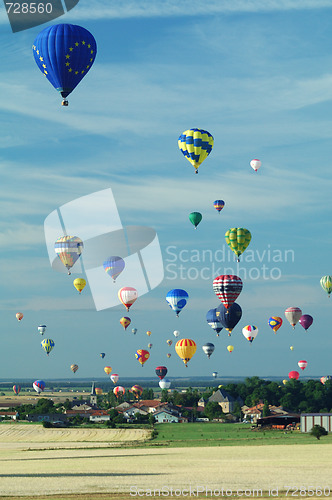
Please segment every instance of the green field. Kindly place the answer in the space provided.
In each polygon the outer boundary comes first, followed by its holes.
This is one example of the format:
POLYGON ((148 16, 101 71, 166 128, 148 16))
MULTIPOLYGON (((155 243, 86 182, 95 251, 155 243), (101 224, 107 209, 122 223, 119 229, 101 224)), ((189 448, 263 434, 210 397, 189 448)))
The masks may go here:
POLYGON ((250 424, 234 423, 236 424, 210 423, 209 422, 203 423, 198 423, 178 424, 174 423, 156 424, 154 428, 158 431, 158 435, 153 441, 146 446, 155 445, 175 447, 220 446, 259 445, 264 445, 305 444, 328 443, 332 444, 332 434, 322 437, 319 441, 309 434, 302 433, 299 431, 270 430, 256 429, 252 430, 250 424))

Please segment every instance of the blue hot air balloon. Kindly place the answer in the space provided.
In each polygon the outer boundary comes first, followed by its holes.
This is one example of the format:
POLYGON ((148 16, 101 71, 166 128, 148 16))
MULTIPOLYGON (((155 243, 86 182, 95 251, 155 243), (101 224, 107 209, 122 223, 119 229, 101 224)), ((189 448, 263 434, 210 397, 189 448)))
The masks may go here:
POLYGON ((216 307, 215 309, 211 309, 207 312, 206 317, 206 319, 209 325, 217 334, 217 336, 219 336, 219 332, 223 329, 223 327, 219 320, 219 318, 216 314, 216 307))
POLYGON ((91 68, 95 59, 97 50, 96 42, 92 34, 87 30, 81 26, 69 24, 57 24, 46 28, 37 36, 32 47, 35 60, 39 68, 56 90, 59 91, 63 99, 62 105, 67 106, 66 98, 75 88, 91 68))
POLYGON ((188 293, 184 290, 180 289, 173 289, 167 293, 166 300, 174 312, 175 310, 177 317, 179 314, 186 304, 189 297, 188 293))
POLYGON ((101 352, 103 353, 100 353, 100 357, 103 359, 105 357, 105 353, 101 352))
POLYGON ((242 316, 242 309, 238 304, 234 302, 227 310, 223 304, 222 304, 216 308, 216 314, 224 328, 229 332, 229 336, 234 328, 240 320, 242 316))
POLYGON ((110 256, 104 261, 103 266, 105 271, 108 275, 112 277, 113 281, 114 282, 121 272, 122 272, 125 267, 125 262, 121 257, 117 256, 110 256))

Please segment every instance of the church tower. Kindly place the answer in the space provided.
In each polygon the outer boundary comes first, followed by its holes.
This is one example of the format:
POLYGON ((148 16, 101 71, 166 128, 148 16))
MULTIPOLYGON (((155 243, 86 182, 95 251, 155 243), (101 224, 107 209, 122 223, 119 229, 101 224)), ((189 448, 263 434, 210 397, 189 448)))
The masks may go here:
POLYGON ((97 406, 97 395, 95 389, 95 383, 93 380, 92 385, 90 397, 90 404, 93 406, 97 406))

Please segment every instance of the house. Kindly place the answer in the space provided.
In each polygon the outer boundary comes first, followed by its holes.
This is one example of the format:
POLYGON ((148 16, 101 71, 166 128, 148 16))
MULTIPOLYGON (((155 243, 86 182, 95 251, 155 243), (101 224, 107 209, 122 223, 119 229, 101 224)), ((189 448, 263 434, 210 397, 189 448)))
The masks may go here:
POLYGON ((153 413, 157 411, 157 408, 158 410, 160 406, 164 406, 168 403, 161 403, 161 401, 159 400, 142 400, 134 404, 136 407, 146 411, 149 413, 153 413))
MULTIPOLYGON (((256 423, 259 419, 263 418, 264 403, 262 401, 256 405, 250 408, 246 406, 241 406, 241 410, 244 415, 244 420, 252 423, 256 423)), ((294 415, 296 414, 291 414, 285 410, 280 406, 269 405, 270 416, 294 415)))
POLYGON ((301 432, 310 432, 314 425, 319 425, 325 428, 327 432, 332 432, 332 413, 301 413, 300 417, 301 427, 301 432))
POLYGON ((146 409, 140 408, 136 403, 131 406, 123 411, 123 416, 126 418, 131 418, 135 416, 137 414, 144 415, 148 415, 149 413, 146 409))
POLYGON ((65 414, 67 417, 68 418, 77 416, 77 415, 83 418, 90 418, 90 415, 96 410, 91 409, 89 410, 65 410, 65 414))
POLYGON ((13 420, 17 420, 18 416, 19 416, 18 412, 12 411, 0 411, 0 418, 2 419, 9 418, 13 420))
POLYGON ((105 422, 110 420, 110 416, 106 410, 93 410, 91 414, 90 415, 89 420, 92 422, 105 422))
POLYGON ((75 405, 71 407, 71 410, 77 411, 81 411, 92 410, 93 408, 92 406, 86 403, 81 403, 83 404, 75 404, 75 405))
POLYGON ((257 418, 257 427, 265 427, 267 426, 276 429, 282 429, 291 428, 295 429, 297 425, 300 421, 300 414, 291 413, 287 414, 275 414, 264 417, 257 418))
POLYGON ((169 423, 174 422, 178 423, 179 421, 179 416, 174 413, 167 410, 162 410, 154 413, 154 417, 156 421, 156 423, 169 423))
POLYGON ((216 402, 221 406, 223 413, 232 413, 234 410, 235 398, 234 398, 223 389, 221 388, 215 392, 208 398, 208 402, 216 402))
POLYGON ((56 414, 44 414, 32 415, 28 414, 26 418, 30 422, 41 422, 46 421, 51 423, 60 422, 67 423, 68 419, 66 415, 62 414, 54 413, 56 414))

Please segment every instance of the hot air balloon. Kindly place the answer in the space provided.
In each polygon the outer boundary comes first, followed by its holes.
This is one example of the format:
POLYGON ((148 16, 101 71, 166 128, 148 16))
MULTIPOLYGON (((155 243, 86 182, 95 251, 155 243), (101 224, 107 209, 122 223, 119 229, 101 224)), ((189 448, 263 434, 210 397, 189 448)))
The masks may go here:
POLYGON ((118 382, 119 376, 118 374, 112 374, 110 377, 111 381, 115 384, 118 382))
POLYGON ((209 325, 217 334, 217 336, 219 336, 219 332, 223 329, 223 327, 219 320, 219 318, 217 315, 217 309, 215 308, 216 309, 211 309, 207 312, 206 317, 206 319, 209 325))
POLYGON ((170 380, 166 378, 167 379, 163 379, 159 381, 159 385, 161 389, 169 389, 171 385, 171 381, 170 380))
POLYGON ((189 214, 189 219, 190 221, 194 226, 196 230, 198 225, 201 222, 202 218, 202 214, 198 212, 193 212, 189 214))
POLYGON ((300 360, 298 363, 298 365, 302 371, 303 370, 307 367, 308 362, 307 364, 307 361, 303 360, 300 360))
POLYGON ((156 367, 155 371, 156 375, 160 378, 161 381, 166 375, 168 370, 167 371, 167 367, 163 366, 158 366, 159 367, 156 367))
POLYGON ((173 335, 177 338, 180 334, 180 332, 176 330, 173 332, 173 335))
POLYGON ((215 293, 220 300, 227 309, 229 309, 241 292, 243 287, 243 284, 241 278, 235 275, 220 275, 214 279, 213 284, 213 289, 215 293))
POLYGON ((292 346, 290 346, 290 350, 293 351, 294 349, 294 347, 292 346))
POLYGON ((286 385, 288 381, 289 380, 285 379, 282 381, 283 385, 286 385))
POLYGON ((217 378, 218 374, 218 372, 213 372, 212 375, 214 378, 217 378))
POLYGON ((132 331, 133 334, 135 335, 137 332, 137 328, 133 328, 132 331))
POLYGON ((188 293, 184 290, 180 289, 173 289, 167 293, 166 300, 174 312, 175 310, 176 316, 179 316, 179 314, 186 304, 189 297, 188 293))
POLYGON ((230 352, 230 353, 234 350, 234 346, 232 345, 228 345, 227 348, 228 352, 230 352))
POLYGON ((242 330, 242 332, 246 339, 251 343, 253 342, 253 341, 256 337, 258 332, 258 328, 256 326, 252 325, 246 325, 242 330))
POLYGON ((134 385, 130 390, 130 392, 132 392, 137 399, 141 396, 143 392, 143 388, 142 387, 138 385, 134 385))
POLYGON ((137 299, 138 298, 138 294, 136 289, 131 287, 124 287, 119 290, 118 295, 119 300, 121 301, 128 311, 129 311, 129 309, 137 299))
POLYGON ((139 363, 143 366, 148 359, 149 359, 150 355, 148 351, 143 349, 138 349, 135 354, 135 356, 139 363))
POLYGON ((76 236, 62 236, 57 239, 54 246, 56 253, 68 271, 68 275, 71 274, 70 270, 74 265, 81 255, 83 248, 83 243, 81 239, 76 236))
POLYGON ((210 358, 210 357, 214 351, 215 349, 215 348, 214 344, 210 343, 207 343, 202 346, 203 351, 207 356, 209 360, 210 358))
POLYGON ((126 331, 127 327, 131 324, 131 319, 128 317, 122 317, 119 322, 120 322, 120 323, 126 331))
POLYGON ((19 395, 19 394, 21 390, 21 386, 16 384, 14 385, 13 386, 13 392, 16 394, 14 395, 19 395))
POLYGON ((97 50, 96 42, 92 34, 87 30, 81 26, 69 24, 57 24, 46 28, 41 32, 37 36, 32 47, 35 61, 40 70, 53 86, 61 95, 63 99, 62 106, 68 106, 67 96, 71 93, 91 68, 95 59, 97 50))
POLYGON ((150 344, 149 342, 148 347, 150 350, 153 346, 153 344, 151 343, 150 344))
POLYGON ((299 322, 303 328, 304 328, 306 332, 310 326, 311 326, 313 322, 313 318, 311 315, 305 314, 300 317, 299 322))
POLYGON ((278 329, 282 326, 282 318, 276 316, 274 317, 270 317, 268 321, 269 326, 271 327, 274 332, 275 333, 276 333, 278 329))
POLYGON ((201 164, 206 158, 210 153, 213 147, 214 140, 212 135, 208 132, 201 129, 194 128, 185 131, 181 134, 178 140, 178 144, 179 148, 188 161, 192 164, 195 169, 195 173, 198 174, 198 169, 201 164))
POLYGON ((55 344, 53 340, 51 339, 43 339, 41 343, 42 348, 44 349, 47 354, 48 356, 49 354, 53 348, 55 344))
POLYGON ((321 277, 320 283, 323 289, 327 292, 329 298, 332 291, 332 276, 328 275, 321 277))
POLYGON ((33 383, 33 387, 35 391, 39 394, 45 389, 45 382, 41 380, 37 380, 33 383))
POLYGON ((46 325, 39 325, 38 328, 38 332, 42 335, 43 335, 46 329, 46 325))
POLYGON ((100 353, 100 357, 103 359, 105 357, 105 353, 100 353))
POLYGON ((293 328, 294 330, 295 328, 295 326, 301 317, 302 316, 302 312, 300 308, 296 307, 290 307, 285 310, 285 316, 293 328))
POLYGON ((167 357, 170 358, 171 357, 171 353, 167 353, 167 357))
POLYGON ((218 212, 219 214, 220 212, 223 208, 225 204, 226 203, 222 200, 217 200, 215 201, 214 202, 214 207, 218 212))
POLYGON ((239 304, 234 302, 227 310, 223 304, 222 304, 216 308, 216 315, 221 324, 228 332, 228 336, 230 336, 232 331, 241 319, 242 315, 242 310, 239 304))
POLYGON ((78 290, 81 295, 82 290, 85 288, 86 284, 86 280, 82 278, 76 278, 73 282, 74 287, 78 290))
POLYGON ((181 359, 184 363, 187 368, 187 364, 195 353, 197 348, 196 344, 193 340, 189 339, 181 339, 176 343, 175 348, 176 352, 181 359))
POLYGON ((151 331, 147 331, 146 334, 149 336, 151 336, 152 332, 151 331))
POLYGON ((104 368, 104 372, 108 375, 112 372, 112 368, 109 366, 105 366, 104 368))
POLYGON ((250 231, 244 228, 230 228, 225 234, 225 238, 228 245, 238 258, 237 257, 237 262, 240 261, 239 257, 245 250, 248 246, 251 240, 251 235, 250 231))
POLYGON ((118 398, 124 395, 125 393, 125 388, 121 386, 118 386, 113 389, 113 392, 117 398, 118 398))
POLYGON ((112 277, 113 281, 114 282, 115 282, 117 277, 118 277, 125 267, 125 262, 121 257, 117 256, 110 256, 104 261, 103 266, 105 271, 108 275, 112 277))
POLYGON ((289 379, 294 379, 298 380, 299 376, 300 376, 299 373, 300 372, 294 371, 290 371, 288 375, 289 377, 289 379))
POLYGON ((74 372, 75 374, 78 369, 79 368, 77 364, 72 364, 70 367, 73 372, 74 372))
POLYGON ((98 395, 102 395, 103 393, 103 389, 101 388, 96 387, 95 389, 95 393, 98 395))
POLYGON ((332 376, 326 375, 328 376, 324 376, 320 378, 320 381, 324 386, 325 384, 328 380, 332 380, 332 376))
POLYGON ((261 161, 258 159, 254 159, 250 161, 250 165, 256 172, 261 166, 261 161))
POLYGON ((16 312, 16 317, 18 321, 21 321, 22 320, 24 316, 23 313, 19 312, 17 314, 16 312))
POLYGON ((173 341, 169 339, 166 341, 167 345, 171 346, 173 342, 171 342, 173 341))

